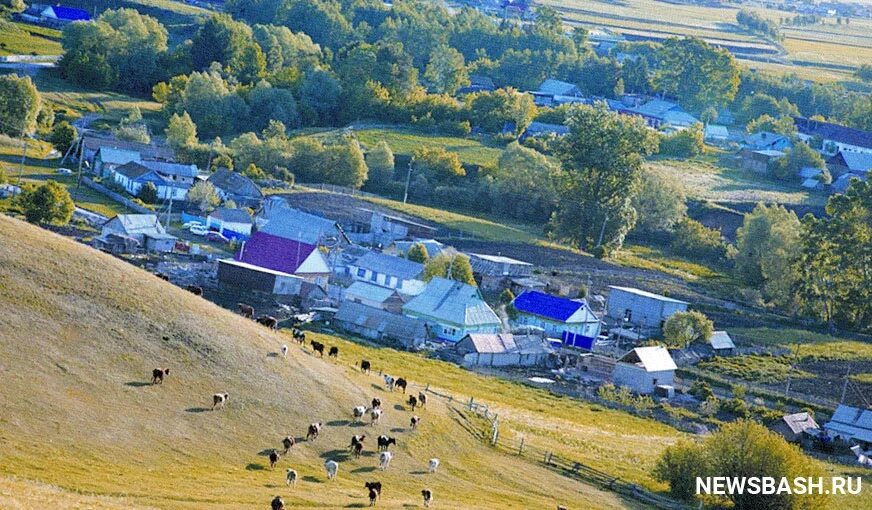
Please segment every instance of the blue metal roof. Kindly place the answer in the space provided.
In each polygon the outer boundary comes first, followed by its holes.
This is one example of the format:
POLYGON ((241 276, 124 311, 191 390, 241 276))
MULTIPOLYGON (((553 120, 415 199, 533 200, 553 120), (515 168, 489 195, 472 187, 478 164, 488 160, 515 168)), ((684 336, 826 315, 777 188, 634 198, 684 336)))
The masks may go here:
POLYGON ((517 311, 524 313, 528 313, 537 315, 558 321, 564 322, 572 316, 577 311, 584 306, 584 302, 578 302, 536 291, 526 291, 514 299, 513 305, 517 311))
POLYGON ((88 11, 80 9, 57 5, 51 7, 58 19, 73 21, 86 21, 90 19, 88 11))

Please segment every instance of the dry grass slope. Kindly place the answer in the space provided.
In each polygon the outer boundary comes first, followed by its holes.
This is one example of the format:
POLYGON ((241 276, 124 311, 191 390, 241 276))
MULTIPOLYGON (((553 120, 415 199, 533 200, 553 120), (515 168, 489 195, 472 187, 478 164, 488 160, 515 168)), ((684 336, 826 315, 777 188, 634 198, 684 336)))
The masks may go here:
POLYGON ((623 508, 633 504, 481 445, 458 424, 451 409, 434 398, 418 431, 406 431, 410 412, 397 408, 401 398, 383 393, 372 378, 294 347, 286 360, 271 354, 286 339, 113 258, 21 222, 0 216, 0 347, 0 442, 0 507, 30 508, 50 502, 53 508, 264 508, 274 494, 281 494, 292 508, 360 507, 368 504, 362 482, 377 479, 386 484, 381 508, 420 507, 420 488, 433 488, 439 508, 549 508, 562 501, 575 508, 623 508), (342 462, 338 479, 327 484, 322 467, 325 458, 344 458, 351 434, 366 433, 370 442, 381 432, 399 437, 395 460, 388 472, 377 472, 373 455, 342 462), (277 446, 283 435, 304 436, 307 423, 323 420, 326 430, 316 442, 298 444, 273 472, 262 452, 277 446), (378 394, 386 401, 386 416, 378 427, 349 426, 350 409, 378 394), (173 370, 163 387, 147 385, 151 368, 168 365, 173 370), (206 411, 212 392, 229 392, 229 406, 223 411, 206 411), (284 487, 283 476, 285 467, 294 467, 302 477, 295 490, 284 487), (443 459, 438 475, 421 474, 430 456, 443 459))

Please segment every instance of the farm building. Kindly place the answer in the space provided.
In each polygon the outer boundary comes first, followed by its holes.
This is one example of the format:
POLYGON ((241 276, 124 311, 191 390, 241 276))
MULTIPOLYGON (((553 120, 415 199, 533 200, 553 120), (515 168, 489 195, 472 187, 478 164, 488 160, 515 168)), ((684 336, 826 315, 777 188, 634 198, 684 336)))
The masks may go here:
POLYGON ((362 281, 356 281, 347 288, 342 291, 342 299, 395 313, 401 313, 404 301, 398 292, 394 289, 372 284, 362 281))
POLYGON ((839 405, 829 422, 824 425, 824 429, 835 439, 840 439, 846 442, 862 443, 868 446, 872 444, 872 409, 862 409, 845 405, 839 405))
POLYGON ((704 140, 707 142, 717 144, 728 142, 730 135, 726 126, 713 124, 708 124, 704 130, 704 140))
POLYGON ((424 320, 435 337, 450 342, 456 342, 470 333, 496 333, 502 326, 499 318, 483 299, 478 288, 457 281, 436 277, 429 282, 420 294, 403 306, 403 314, 424 320))
POLYGON ((360 234, 359 239, 355 239, 355 235, 349 234, 352 239, 362 243, 377 245, 387 245, 396 240, 411 237, 432 237, 438 232, 436 228, 402 217, 388 214, 378 211, 361 208, 361 213, 368 218, 368 232, 360 234))
POLYGON ((252 220, 248 212, 242 209, 236 209, 223 207, 219 207, 210 213, 206 219, 206 228, 217 231, 229 239, 247 239, 251 236, 252 220))
POLYGON ((783 416, 779 421, 770 426, 772 430, 780 435, 790 442, 799 442, 806 431, 817 432, 820 428, 813 417, 806 412, 801 412, 783 416))
POLYGON ((409 250, 413 246, 417 244, 423 245, 429 258, 434 258, 450 247, 434 239, 422 239, 420 240, 405 240, 395 241, 388 246, 384 251, 384 253, 397 256, 406 257, 409 250))
POLYGON ((743 169, 749 170, 763 174, 768 172, 770 167, 771 163, 786 155, 784 152, 777 150, 757 150, 745 149, 740 152, 741 158, 741 165, 743 169))
POLYGON ((144 166, 141 162, 130 161, 109 171, 113 181, 123 187, 131 196, 139 196, 143 187, 150 183, 154 185, 159 199, 165 200, 171 197, 175 200, 185 200, 190 186, 174 182, 157 172, 144 166))
POLYGON ((576 301, 536 291, 527 291, 516 297, 512 304, 518 313, 517 319, 513 322, 519 325, 532 326, 542 328, 548 337, 561 339, 564 344, 588 349, 592 349, 595 338, 599 335, 601 324, 599 320, 583 300, 576 301))
POLYGON ((567 82, 554 79, 547 79, 540 84, 537 90, 531 93, 537 106, 551 106, 564 103, 569 102, 574 98, 580 98, 582 95, 580 89, 574 84, 567 82))
POLYGON ((419 319, 389 312, 381 309, 350 301, 342 301, 334 318, 336 325, 349 332, 367 338, 380 341, 400 344, 407 348, 416 348, 429 338, 425 322, 419 319))
POLYGON ((849 173, 865 174, 872 170, 872 153, 864 153, 848 151, 843 150, 828 159, 827 164, 832 171, 838 175, 849 173))
POLYGON ((656 387, 661 385, 672 386, 674 374, 677 367, 667 349, 662 346, 652 346, 650 347, 637 347, 620 358, 615 365, 613 373, 613 380, 614 384, 628 387, 631 391, 641 394, 649 394, 654 392, 656 387))
POLYGON ((474 275, 480 286, 486 290, 498 290, 504 288, 507 284, 509 279, 528 277, 532 274, 533 265, 529 263, 508 257, 497 255, 490 255, 474 253, 469 253, 470 264, 474 275))
POLYGON ((455 344, 454 349, 463 359, 462 364, 467 367, 476 366, 536 366, 544 363, 554 351, 541 337, 515 335, 508 333, 474 333, 467 335, 455 344))
POLYGON ((688 306, 686 302, 638 289, 625 287, 609 286, 610 290, 607 302, 607 310, 608 316, 617 321, 625 321, 632 325, 637 325, 643 328, 661 328, 663 323, 668 317, 677 312, 686 311, 688 306))
POLYGON ((782 151, 791 147, 790 137, 783 135, 765 131, 755 133, 746 135, 743 139, 741 144, 743 148, 753 151, 762 150, 769 150, 782 151))
POLYGON ((219 168, 206 180, 214 186, 218 195, 223 201, 232 200, 240 207, 258 207, 263 199, 263 194, 260 189, 252 180, 245 176, 225 168, 219 168))
POLYGON ((319 301, 326 298, 326 294, 322 288, 298 276, 230 259, 218 260, 218 277, 219 285, 223 288, 229 287, 239 290, 254 291, 283 296, 299 296, 305 300, 319 301))
POLYGON ((93 170, 96 175, 103 177, 110 177, 115 169, 130 162, 140 163, 142 159, 140 153, 135 151, 105 147, 101 147, 96 153, 94 157, 94 161, 93 170))
POLYGON ((197 166, 192 164, 183 164, 171 162, 143 159, 140 164, 156 172, 169 181, 173 182, 177 186, 188 188, 192 186, 199 173, 197 166))
POLYGON ((872 132, 865 131, 827 122, 800 117, 794 117, 798 138, 807 142, 814 138, 820 139, 822 143, 822 153, 829 155, 834 155, 840 151, 866 153, 872 153, 872 132))
POLYGON ((668 126, 681 129, 690 127, 700 122, 698 119, 683 110, 678 104, 658 99, 655 99, 638 106, 625 109, 623 113, 634 115, 641 116, 651 128, 658 129, 668 126))
POLYGON ((481 75, 469 75, 469 85, 458 89, 456 93, 458 95, 462 95, 481 92, 487 92, 494 91, 496 88, 493 80, 489 77, 481 75))
POLYGON ((109 234, 135 239, 139 247, 144 247, 146 251, 155 252, 168 252, 174 249, 176 237, 168 235, 155 214, 125 214, 116 216, 103 224, 100 238, 95 239, 95 246, 100 247, 102 243, 110 243, 109 234))
POLYGON ((368 282, 396 290, 406 295, 415 295, 421 292, 425 284, 420 278, 424 268, 422 264, 398 257, 370 251, 348 264, 345 268, 345 273, 355 280, 368 282))
POLYGON ((330 244, 334 242, 341 242, 350 243, 340 226, 334 221, 293 208, 282 197, 271 197, 263 202, 262 208, 258 213, 256 220, 260 232, 287 239, 314 245, 330 244))
POLYGON ((330 272, 326 259, 320 250, 314 245, 288 239, 261 232, 255 232, 250 239, 242 243, 239 251, 236 255, 235 260, 256 266, 301 277, 317 285, 326 287, 330 272))
POLYGON ((732 339, 726 331, 714 331, 708 342, 716 355, 730 355, 734 353, 736 346, 732 339))

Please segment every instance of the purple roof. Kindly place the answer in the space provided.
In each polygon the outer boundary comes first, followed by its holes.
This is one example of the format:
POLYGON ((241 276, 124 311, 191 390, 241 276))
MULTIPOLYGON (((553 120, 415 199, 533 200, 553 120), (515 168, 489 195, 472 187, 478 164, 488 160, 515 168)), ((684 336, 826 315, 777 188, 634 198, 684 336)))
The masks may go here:
POLYGON ((584 306, 584 303, 570 300, 536 291, 526 291, 520 295, 514 300, 513 305, 518 312, 533 314, 563 322, 570 318, 574 313, 584 306))
POLYGON ((294 274, 306 259, 316 248, 316 246, 260 232, 255 232, 249 240, 245 242, 236 256, 235 260, 277 271, 294 274))

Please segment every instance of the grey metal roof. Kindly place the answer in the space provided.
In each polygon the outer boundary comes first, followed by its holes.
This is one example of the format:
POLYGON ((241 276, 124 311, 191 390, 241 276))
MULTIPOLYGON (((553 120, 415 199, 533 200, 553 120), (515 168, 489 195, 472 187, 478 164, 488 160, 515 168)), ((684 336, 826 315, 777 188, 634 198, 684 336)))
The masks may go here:
POLYGON ((423 272, 424 268, 422 264, 399 257, 384 254, 375 252, 368 252, 356 260, 350 265, 374 271, 372 272, 393 276, 405 280, 415 279, 423 272))
POLYGON ((132 161, 141 162, 141 156, 139 152, 107 147, 100 147, 100 158, 102 162, 121 165, 132 161))
POLYGON ((334 221, 322 217, 306 213, 302 211, 288 207, 281 207, 273 211, 268 222, 260 231, 269 234, 287 239, 300 241, 310 244, 318 244, 325 236, 336 236, 340 234, 334 221))
POLYGON ((547 79, 538 87, 538 92, 551 95, 563 95, 567 96, 576 93, 578 89, 576 85, 571 83, 554 79, 547 79))
POLYGON ((726 331, 714 331, 712 336, 709 340, 710 345, 716 350, 723 349, 733 349, 736 347, 733 341, 726 331))
POLYGON ((851 171, 866 172, 872 170, 872 154, 862 153, 850 151, 841 151, 841 155, 845 161, 847 166, 851 171))
POLYGON ((148 168, 135 161, 131 161, 116 168, 115 172, 134 180, 152 171, 148 168))
POLYGON ((469 253, 470 258, 475 259, 477 258, 483 260, 495 263, 502 264, 516 265, 527 266, 531 266, 532 264, 512 258, 499 255, 492 255, 473 253, 469 253))
POLYGON ((689 304, 683 301, 650 292, 639 289, 626 287, 616 286, 609 286, 610 289, 621 291, 639 296, 666 302, 670 302, 684 304, 689 304))
POLYGON ((209 214, 209 217, 215 218, 224 221, 235 223, 245 223, 249 224, 253 222, 248 212, 242 209, 235 209, 233 208, 219 207, 209 214))
POLYGON ((399 254, 406 255, 411 247, 416 244, 422 244, 427 252, 428 257, 432 258, 439 254, 447 248, 447 246, 437 240, 431 239, 425 239, 427 240, 411 241, 395 241, 394 246, 399 254))
POLYGON ((216 187, 226 192, 245 197, 258 198, 263 196, 259 187, 249 178, 226 168, 218 168, 207 180, 216 187))
POLYGON ((342 301, 335 316, 335 321, 354 325, 375 331, 382 335, 411 343, 410 340, 426 338, 426 328, 423 321, 351 301, 342 301))
POLYGON ((471 342, 475 352, 484 354, 489 353, 495 354, 506 353, 515 353, 522 352, 526 353, 543 352, 551 352, 551 350, 543 343, 539 337, 523 335, 514 335, 510 333, 472 333, 467 335, 471 342))
POLYGON ((196 166, 170 162, 146 160, 142 160, 140 164, 161 174, 166 175, 170 175, 191 178, 198 176, 198 170, 196 166))
POLYGON ((463 326, 490 325, 500 325, 501 321, 494 311, 487 305, 476 287, 452 280, 436 277, 429 282, 422 292, 403 307, 405 313, 427 317, 438 321, 463 326))
POLYGON ((116 216, 127 234, 162 234, 166 231, 159 221, 156 215, 152 214, 122 214, 116 216))
POLYGON ((343 295, 345 299, 351 299, 357 297, 371 301, 381 303, 386 301, 396 294, 395 289, 380 286, 361 281, 356 281, 343 291, 343 295))
POLYGON ((825 425, 825 429, 832 431, 840 435, 863 441, 872 442, 872 410, 868 409, 862 409, 845 405, 839 405, 830 422, 825 425))

